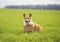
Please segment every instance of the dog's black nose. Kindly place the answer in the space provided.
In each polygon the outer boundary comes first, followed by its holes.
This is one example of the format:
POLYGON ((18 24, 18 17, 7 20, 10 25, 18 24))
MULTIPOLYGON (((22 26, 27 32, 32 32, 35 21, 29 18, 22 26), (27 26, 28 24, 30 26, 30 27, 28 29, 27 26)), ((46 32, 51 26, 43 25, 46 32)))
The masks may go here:
POLYGON ((28 22, 27 20, 26 23, 28 22))

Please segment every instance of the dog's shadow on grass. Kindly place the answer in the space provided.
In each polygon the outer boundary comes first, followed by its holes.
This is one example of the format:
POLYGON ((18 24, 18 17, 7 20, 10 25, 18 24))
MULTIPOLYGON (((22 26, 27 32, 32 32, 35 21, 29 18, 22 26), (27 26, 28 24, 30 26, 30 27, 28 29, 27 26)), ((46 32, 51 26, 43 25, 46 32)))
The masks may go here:
POLYGON ((17 33, 17 35, 26 34, 31 34, 38 33, 42 33, 37 31, 31 32, 29 32, 21 31, 17 33))

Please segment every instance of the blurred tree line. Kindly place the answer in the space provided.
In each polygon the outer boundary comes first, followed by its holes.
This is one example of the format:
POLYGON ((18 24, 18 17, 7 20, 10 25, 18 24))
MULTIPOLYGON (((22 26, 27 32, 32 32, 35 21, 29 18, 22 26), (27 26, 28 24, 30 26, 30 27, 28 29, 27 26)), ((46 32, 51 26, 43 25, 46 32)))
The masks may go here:
POLYGON ((60 10, 60 5, 54 4, 53 5, 51 4, 47 5, 22 5, 18 6, 16 5, 5 6, 5 8, 14 8, 25 9, 40 9, 45 10, 43 9, 47 9, 51 10, 49 9, 56 10, 60 10))

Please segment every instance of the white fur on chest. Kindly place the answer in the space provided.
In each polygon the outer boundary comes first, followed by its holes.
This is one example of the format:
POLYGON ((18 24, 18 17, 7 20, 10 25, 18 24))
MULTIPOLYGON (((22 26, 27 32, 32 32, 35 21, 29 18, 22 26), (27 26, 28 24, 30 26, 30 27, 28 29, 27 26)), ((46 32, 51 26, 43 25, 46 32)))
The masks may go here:
POLYGON ((32 25, 34 23, 31 21, 28 23, 24 22, 24 26, 28 25, 32 25))

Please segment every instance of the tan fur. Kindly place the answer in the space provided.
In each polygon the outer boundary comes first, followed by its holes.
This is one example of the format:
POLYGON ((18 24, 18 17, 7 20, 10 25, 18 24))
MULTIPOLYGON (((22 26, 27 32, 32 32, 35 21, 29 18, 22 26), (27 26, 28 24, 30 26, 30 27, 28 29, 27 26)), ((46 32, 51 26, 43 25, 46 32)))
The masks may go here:
POLYGON ((37 31, 42 31, 42 27, 39 25, 35 23, 33 25, 29 25, 25 26, 24 27, 25 32, 32 31, 30 32, 37 31))
MULTIPOLYGON (((37 31, 42 31, 42 27, 38 24, 34 23, 31 25, 25 25, 24 27, 24 31, 27 32, 32 31, 30 32, 37 31)), ((26 19, 30 18, 28 19, 32 21, 31 18, 31 14, 28 16, 27 17, 24 13, 23 15, 24 17, 24 21, 26 21, 26 19), (29 18, 29 16, 30 16, 30 17, 29 18)))

